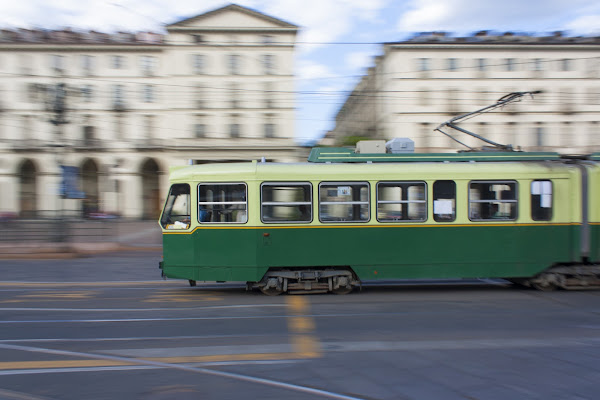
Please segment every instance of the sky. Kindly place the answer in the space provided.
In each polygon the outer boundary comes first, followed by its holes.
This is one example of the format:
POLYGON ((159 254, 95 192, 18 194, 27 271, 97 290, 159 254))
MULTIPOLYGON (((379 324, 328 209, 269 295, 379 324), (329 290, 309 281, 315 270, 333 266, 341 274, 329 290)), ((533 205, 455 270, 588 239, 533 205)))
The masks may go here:
MULTIPOLYGON (((296 142, 309 145, 334 128, 336 115, 348 95, 382 49, 381 43, 406 40, 418 32, 445 31, 457 36, 471 35, 479 30, 525 32, 535 35, 563 31, 570 35, 600 35, 600 0, 505 0, 501 1, 477 0, 239 0, 235 3, 300 26, 297 44, 295 69, 296 83, 296 142)), ((185 0, 25 0, 15 3, 4 0, 0 2, 0 28, 20 28, 57 29, 68 27, 79 30, 95 30, 103 32, 130 31, 151 31, 164 33, 164 26, 227 5, 231 2, 215 0, 194 1, 185 0)))

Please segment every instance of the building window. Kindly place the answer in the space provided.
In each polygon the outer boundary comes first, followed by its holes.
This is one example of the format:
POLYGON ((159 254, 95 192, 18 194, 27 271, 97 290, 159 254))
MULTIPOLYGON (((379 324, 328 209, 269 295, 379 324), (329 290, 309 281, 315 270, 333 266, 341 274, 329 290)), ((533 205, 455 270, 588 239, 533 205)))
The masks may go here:
POLYGON ((203 36, 199 34, 196 34, 192 35, 192 42, 198 44, 204 43, 205 41, 203 36))
POLYGON ((552 218, 552 182, 548 180, 540 180, 531 182, 531 215, 533 220, 538 221, 550 221, 552 218))
POLYGON ((84 102, 89 103, 93 101, 93 89, 92 85, 82 85, 80 89, 80 93, 84 102))
POLYGON ((453 222, 456 218, 456 185, 454 181, 450 180, 440 180, 433 183, 433 206, 434 220, 437 222, 453 222))
POLYGON ((418 67, 417 65, 418 70, 422 72, 425 71, 429 71, 430 69, 430 59, 428 58, 419 58, 418 61, 418 67))
POLYGON ((110 57, 111 61, 111 68, 116 69, 124 69, 125 67, 125 57, 121 55, 114 55, 110 57))
POLYGON ((196 54, 192 55, 192 61, 193 73, 196 74, 205 74, 206 72, 206 62, 207 56, 202 54, 196 54))
POLYGON ((534 130, 535 143, 536 147, 540 148, 544 146, 544 128, 542 123, 538 123, 534 130))
POLYGON ((241 56, 236 54, 231 54, 229 55, 228 56, 228 70, 230 75, 239 75, 240 73, 241 67, 240 62, 241 64, 241 56))
POLYGON ((377 220, 381 222, 414 221, 426 221, 427 215, 426 184, 423 182, 379 182, 377 185, 377 220))
POLYGON ((505 59, 505 70, 509 72, 510 72, 515 70, 515 59, 513 58, 509 58, 505 59))
POLYGON ((32 56, 27 54, 23 54, 19 55, 19 70, 21 74, 26 75, 31 75, 33 71, 33 67, 32 56))
POLYGON ((368 222, 370 218, 369 209, 369 184, 365 182, 342 182, 338 183, 321 183, 319 187, 319 217, 321 222, 368 222))
POLYGON ((203 123, 198 123, 194 124, 194 137, 197 138, 202 138, 206 137, 206 125, 203 123))
POLYGON ((123 110, 125 106, 125 93, 124 86, 122 85, 113 85, 113 105, 114 109, 119 110, 123 110))
POLYGON ((487 68, 487 64, 486 59, 482 58, 478 58, 476 63, 476 67, 478 71, 482 72, 486 70, 487 68))
POLYGON ((124 118, 123 114, 116 113, 118 114, 115 115, 114 126, 116 139, 120 139, 124 138, 124 118))
POLYGON ((153 76, 155 74, 157 66, 157 61, 156 57, 144 55, 140 57, 140 67, 143 75, 149 76, 153 76))
POLYGON ((537 58, 533 60, 531 66, 532 64, 532 70, 535 71, 542 71, 543 69, 543 60, 539 58, 537 58))
POLYGON ((84 74, 88 74, 88 75, 93 73, 94 65, 94 60, 93 56, 88 55, 84 55, 81 57, 82 69, 84 73, 84 74))
POLYGON ((229 98, 230 108, 234 109, 240 107, 240 102, 239 97, 240 93, 239 84, 235 83, 231 83, 229 86, 229 98))
POLYGON ((270 54, 265 54, 262 56, 263 72, 263 73, 267 75, 271 75, 275 73, 275 56, 270 54))
POLYGON ((20 139, 26 141, 32 139, 32 116, 28 115, 23 115, 22 118, 21 135, 20 139))
POLYGON ((198 191, 198 219, 200 223, 245 223, 248 221, 247 208, 247 187, 245 183, 220 183, 216 184, 199 184, 198 191))
POLYGON ((588 88, 587 91, 588 99, 588 103, 591 105, 600 105, 600 87, 597 87, 593 88, 588 88))
POLYGON ((472 181, 469 185, 469 219, 473 221, 504 220, 516 220, 518 207, 517 198, 517 183, 513 181, 472 181))
POLYGON ((151 115, 145 115, 143 116, 144 120, 144 126, 145 138, 148 139, 152 139, 156 136, 154 135, 155 121, 155 116, 151 115))
POLYGON ((273 91, 273 83, 271 82, 265 82, 263 91, 264 97, 264 107, 267 108, 274 108, 273 91))
POLYGON ((418 91, 419 98, 419 105, 422 106, 427 106, 429 105, 430 93, 427 89, 428 88, 423 88, 418 91))
POLYGON ((274 138, 275 136, 275 125, 272 123, 265 123, 264 126, 264 136, 267 138, 274 138))
POLYGON ((274 43, 274 37, 271 35, 262 35, 261 38, 261 43, 264 45, 269 45, 274 43))
POLYGON ((241 131, 240 124, 238 123, 233 123, 229 124, 229 134, 231 138, 239 138, 240 136, 240 129, 241 131))
POLYGON ((194 88, 194 96, 195 108, 201 109, 206 107, 207 104, 206 101, 205 87, 202 85, 197 84, 194 88))
POLYGON ((312 185, 309 183, 297 183, 263 183, 261 186, 261 220, 265 223, 312 222, 312 185))
POLYGON ((143 85, 142 90, 142 101, 146 103, 153 103, 155 100, 155 89, 153 85, 143 85))
POLYGON ((55 73, 63 73, 65 69, 65 57, 61 55, 51 55, 50 57, 51 63, 51 67, 55 73))
POLYGON ((448 58, 447 61, 447 70, 451 71, 455 71, 459 68, 458 63, 458 59, 454 58, 448 58))
POLYGON ((572 60, 570 59, 564 59, 560 60, 560 67, 561 71, 571 71, 572 69, 572 60))

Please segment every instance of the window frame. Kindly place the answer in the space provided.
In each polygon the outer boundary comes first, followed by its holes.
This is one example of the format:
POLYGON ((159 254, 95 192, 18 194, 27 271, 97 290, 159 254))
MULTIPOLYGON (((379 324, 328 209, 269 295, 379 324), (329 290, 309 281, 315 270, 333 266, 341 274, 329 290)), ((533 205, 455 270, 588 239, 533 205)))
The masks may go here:
POLYGON ((172 183, 169 189, 169 191, 161 212, 160 220, 160 224, 163 230, 174 230, 178 231, 191 229, 192 225, 191 223, 192 219, 191 211, 192 211, 191 204, 192 206, 191 185, 188 183, 185 182, 181 183, 172 183), (187 186, 188 192, 187 210, 188 214, 171 214, 172 211, 175 204, 173 199, 173 203, 169 204, 169 202, 172 197, 172 192, 174 187, 179 185, 183 186, 183 185, 187 186), (171 217, 172 215, 183 216, 187 216, 189 220, 185 228, 174 228, 175 222, 168 224, 166 219, 171 217))
POLYGON ((367 223, 371 221, 371 187, 370 182, 366 181, 323 181, 319 182, 318 191, 318 212, 319 222, 324 223, 367 223), (321 188, 325 185, 345 186, 358 185, 366 185, 367 191, 367 201, 333 202, 321 202, 321 188), (335 221, 323 220, 321 206, 324 205, 361 205, 366 204, 368 213, 366 220, 343 220, 335 221))
MULTIPOLYGON (((530 216, 533 221, 539 221, 548 222, 553 220, 554 214, 554 182, 550 179, 533 179, 530 184, 530 205, 531 207, 530 212, 531 212, 530 216), (534 218, 533 184, 536 182, 550 182, 550 208, 549 215, 548 219, 534 218)), ((544 195, 542 194, 536 196, 544 195)), ((540 204, 540 208, 542 208, 540 204)))
POLYGON ((203 224, 247 224, 249 220, 249 212, 248 189, 248 184, 245 182, 200 182, 197 187, 197 219, 198 223, 203 224), (200 205, 214 205, 216 204, 231 205, 241 204, 245 204, 246 219, 242 222, 238 221, 226 222, 222 222, 200 221, 200 205), (224 186, 243 185, 245 192, 245 201, 223 202, 201 202, 200 189, 202 185, 213 186, 219 185, 224 186))
POLYGON ((519 182, 516 180, 470 180, 467 187, 468 193, 468 217, 470 221, 475 222, 513 222, 518 220, 519 216, 519 182), (471 183, 484 184, 515 184, 515 200, 510 200, 497 199, 491 200, 471 200, 471 183), (499 219, 487 218, 472 218, 471 209, 471 204, 475 203, 481 204, 490 203, 516 203, 516 210, 514 218, 499 219))
POLYGON ((417 223, 422 222, 426 222, 428 219, 428 185, 426 181, 378 181, 376 185, 376 201, 375 203, 376 207, 375 211, 376 215, 376 220, 381 223, 402 223, 413 222, 417 223), (423 184, 425 197, 424 200, 403 200, 399 201, 393 200, 379 200, 379 184, 423 184), (379 219, 379 204, 408 204, 410 203, 421 203, 425 204, 425 214, 423 219, 379 219))
POLYGON ((457 202, 457 187, 456 180, 452 179, 439 179, 432 182, 432 208, 433 220, 437 223, 448 223, 455 222, 457 218, 458 211, 457 202), (454 196, 453 198, 454 202, 452 211, 453 211, 452 215, 452 219, 446 220, 438 220, 435 216, 442 215, 446 214, 436 214, 435 211, 436 207, 435 202, 440 200, 436 200, 436 182, 451 182, 454 186, 454 196))
POLYGON ((313 187, 312 183, 307 181, 291 182, 275 182, 267 181, 261 183, 260 190, 260 214, 261 222, 265 224, 309 224, 313 222, 314 218, 313 195, 313 187), (263 217, 264 216, 263 209, 265 205, 269 206, 284 205, 296 205, 300 206, 304 205, 308 205, 310 210, 310 220, 306 221, 295 221, 291 220, 285 221, 265 221, 263 217), (285 202, 273 201, 264 203, 263 199, 263 188, 266 186, 281 187, 302 186, 306 186, 307 184, 309 188, 309 197, 310 201, 292 202, 285 202))

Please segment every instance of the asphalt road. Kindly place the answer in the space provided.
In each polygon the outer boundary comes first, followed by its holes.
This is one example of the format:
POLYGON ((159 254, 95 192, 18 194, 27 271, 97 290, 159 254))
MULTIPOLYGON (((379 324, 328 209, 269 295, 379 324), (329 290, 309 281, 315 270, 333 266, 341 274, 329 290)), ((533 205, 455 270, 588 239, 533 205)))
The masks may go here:
POLYGON ((501 281, 432 282, 369 284, 349 295, 293 295, 269 297, 257 292, 246 292, 243 284, 211 284, 190 288, 185 281, 162 281, 157 266, 160 253, 136 252, 69 260, 0 260, 0 394, 0 399, 112 399, 387 399, 596 399, 600 380, 600 291, 557 292, 547 293, 515 288, 501 281))

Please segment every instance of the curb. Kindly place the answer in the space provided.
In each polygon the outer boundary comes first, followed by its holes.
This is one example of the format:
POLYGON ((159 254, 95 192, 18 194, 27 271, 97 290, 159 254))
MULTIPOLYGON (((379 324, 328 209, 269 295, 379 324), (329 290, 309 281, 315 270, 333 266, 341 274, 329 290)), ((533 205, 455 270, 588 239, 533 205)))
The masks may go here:
POLYGON ((102 247, 69 245, 71 246, 46 248, 34 247, 25 247, 9 248, 0 249, 0 260, 38 259, 70 259, 81 258, 101 254, 120 252, 126 252, 137 251, 141 252, 150 251, 155 252, 162 251, 162 246, 141 246, 113 244, 109 244, 102 247), (20 250, 17 252, 12 252, 15 250, 20 250))

